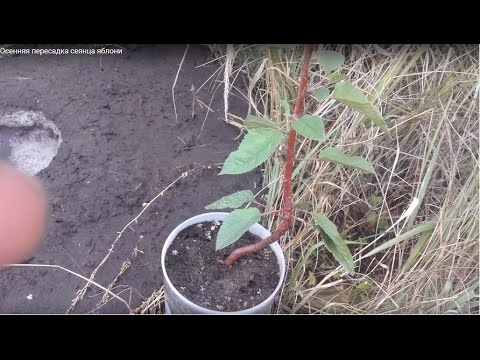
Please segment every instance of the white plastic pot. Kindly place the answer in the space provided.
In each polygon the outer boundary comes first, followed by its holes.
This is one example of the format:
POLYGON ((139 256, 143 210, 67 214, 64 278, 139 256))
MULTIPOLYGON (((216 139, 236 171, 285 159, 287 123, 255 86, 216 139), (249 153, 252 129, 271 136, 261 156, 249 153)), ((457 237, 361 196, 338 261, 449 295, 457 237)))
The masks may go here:
MULTIPOLYGON (((253 307, 234 312, 224 312, 216 311, 199 306, 183 296, 170 281, 165 265, 165 259, 168 249, 180 231, 192 225, 203 222, 214 221, 223 221, 228 214, 224 212, 211 212, 198 215, 191 218, 178 225, 168 236, 164 244, 161 255, 161 264, 163 276, 165 296, 165 312, 168 314, 269 314, 271 310, 275 297, 282 285, 285 277, 286 268, 284 255, 280 245, 276 242, 270 245, 278 260, 280 277, 277 286, 271 295, 261 303, 253 307)), ((251 226, 249 230, 251 233, 263 239, 270 236, 270 232, 258 223, 251 226)))

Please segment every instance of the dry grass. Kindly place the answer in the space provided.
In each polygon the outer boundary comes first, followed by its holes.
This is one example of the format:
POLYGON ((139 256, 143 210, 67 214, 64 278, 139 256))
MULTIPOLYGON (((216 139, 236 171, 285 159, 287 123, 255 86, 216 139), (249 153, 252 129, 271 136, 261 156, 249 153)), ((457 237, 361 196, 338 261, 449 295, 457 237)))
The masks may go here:
MULTIPOLYGON (((297 142, 297 156, 304 160, 297 162, 294 174, 295 227, 281 240, 288 262, 289 272, 277 312, 286 313, 479 313, 479 307, 479 95, 479 46, 417 46, 413 45, 365 46, 327 46, 345 54, 347 60, 341 71, 379 107, 391 130, 391 138, 369 124, 361 115, 330 99, 320 104, 310 97, 307 102, 308 112, 324 118, 328 138, 323 143, 307 140, 297 142), (313 227, 309 212, 322 212, 336 223, 354 255, 357 275, 349 277, 324 249, 319 233, 313 227), (350 155, 365 156, 374 166, 376 174, 366 176, 356 171, 316 160, 316 155, 322 148, 334 145, 350 155)), ((228 83, 229 96, 242 96, 248 100, 251 114, 268 116, 286 129, 288 120, 280 105, 281 99, 293 104, 296 92, 302 49, 286 50, 256 46, 236 46, 228 52, 229 62, 234 58, 228 83), (248 92, 243 92, 234 86, 233 78, 242 73, 248 78, 248 92)), ((267 211, 281 206, 282 158, 279 151, 266 165, 264 171, 264 185, 268 185, 267 211)), ((323 80, 314 61, 309 88, 321 87, 323 80)), ((212 46, 213 52, 224 62, 226 47, 212 46)), ((264 223, 272 229, 281 221, 272 214, 264 223)))

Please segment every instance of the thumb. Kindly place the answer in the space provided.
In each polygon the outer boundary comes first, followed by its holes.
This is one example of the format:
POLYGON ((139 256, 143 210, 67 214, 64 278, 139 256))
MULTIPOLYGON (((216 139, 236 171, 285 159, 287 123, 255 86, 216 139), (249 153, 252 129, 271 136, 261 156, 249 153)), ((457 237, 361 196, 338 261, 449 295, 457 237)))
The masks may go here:
POLYGON ((27 175, 8 164, 0 161, 0 266, 23 261, 32 255, 38 246, 45 230, 47 210, 47 202, 46 195, 39 181, 36 179, 27 175))

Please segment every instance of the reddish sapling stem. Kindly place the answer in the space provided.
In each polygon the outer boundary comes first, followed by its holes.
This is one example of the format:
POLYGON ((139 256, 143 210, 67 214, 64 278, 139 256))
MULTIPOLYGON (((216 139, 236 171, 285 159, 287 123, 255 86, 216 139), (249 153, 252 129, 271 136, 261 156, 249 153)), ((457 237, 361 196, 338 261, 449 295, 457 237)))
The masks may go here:
MULTIPOLYGON (((291 128, 288 134, 287 147, 287 154, 285 164, 285 168, 283 184, 283 207, 281 211, 283 214, 283 220, 275 231, 268 237, 254 244, 236 249, 222 262, 226 266, 232 266, 240 257, 260 251, 276 241, 290 228, 292 221, 292 175, 295 158, 294 153, 295 149, 296 135, 295 129, 291 128)), ((305 96, 307 88, 310 63, 314 47, 313 45, 306 45, 305 47, 301 72, 299 89, 293 116, 294 121, 301 117, 304 107, 305 96)))

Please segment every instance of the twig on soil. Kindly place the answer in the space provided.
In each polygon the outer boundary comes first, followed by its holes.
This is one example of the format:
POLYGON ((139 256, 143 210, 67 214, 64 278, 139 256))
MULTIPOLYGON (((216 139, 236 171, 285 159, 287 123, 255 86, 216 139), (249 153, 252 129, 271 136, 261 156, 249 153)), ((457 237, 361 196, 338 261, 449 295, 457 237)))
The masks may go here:
POLYGON ((186 146, 181 150, 188 151, 186 150, 191 150, 195 149, 209 146, 213 145, 213 143, 207 143, 209 144, 205 144, 193 146, 186 146))
POLYGON ((80 267, 79 265, 67 251, 64 247, 65 246, 61 246, 61 247, 63 250, 72 261, 77 267, 78 270, 80 267))
POLYGON ((191 90, 192 92, 192 111, 191 118, 194 118, 195 116, 195 108, 196 98, 195 87, 192 82, 191 90))
MULTIPOLYGON (((144 314, 149 313, 151 315, 152 311, 149 311, 151 307, 157 306, 161 311, 161 303, 164 302, 164 296, 165 298, 164 290, 164 286, 163 286, 157 291, 156 291, 145 301, 136 309, 134 311, 135 314, 144 314)), ((157 313, 154 310, 153 310, 153 313, 157 313)))
MULTIPOLYGON (((140 235, 136 245, 132 253, 126 261, 124 261, 119 272, 116 276, 112 282, 107 288, 111 291, 116 284, 119 279, 130 267, 132 263, 132 262, 136 257, 139 251, 138 248, 140 242, 144 235, 140 235)), ((109 298, 109 293, 105 293, 102 298, 100 302, 97 304, 98 308, 99 308, 107 302, 109 298)))
POLYGON ((176 107, 175 98, 175 94, 174 92, 178 77, 188 50, 189 49, 189 45, 188 43, 184 53, 175 77, 174 82, 172 88, 172 96, 176 121, 178 121, 178 117, 176 107))
POLYGON ((186 145, 186 143, 181 137, 177 136, 178 139, 182 142, 185 147, 186 145))
POLYGON ((215 96, 216 92, 218 89, 217 87, 213 93, 212 98, 211 96, 210 102, 208 106, 202 102, 203 101, 198 100, 201 105, 203 104, 207 109, 204 120, 201 127, 200 131, 197 137, 197 139, 199 139, 203 131, 209 112, 215 112, 211 109, 211 105, 215 96))
POLYGON ((132 310, 127 302, 123 299, 106 288, 96 282, 68 269, 58 265, 40 264, 9 264, 8 267, 40 267, 57 268, 67 272, 82 279, 83 280, 87 281, 88 285, 92 284, 105 291, 111 295, 118 300, 125 304, 129 311, 129 313, 132 313, 132 310))
MULTIPOLYGON (((126 292, 126 293, 130 294, 128 296, 128 304, 130 305, 131 303, 133 288, 129 286, 125 285, 118 285, 120 286, 115 286, 112 290, 123 287, 125 289, 120 290, 117 294, 118 296, 126 292)), ((97 307, 89 311, 88 314, 94 314, 107 304, 110 301, 107 301, 101 305, 97 305, 97 307)), ((100 294, 97 294, 93 296, 97 296, 100 294)), ((132 313, 134 313, 134 310, 132 310, 132 313)))

